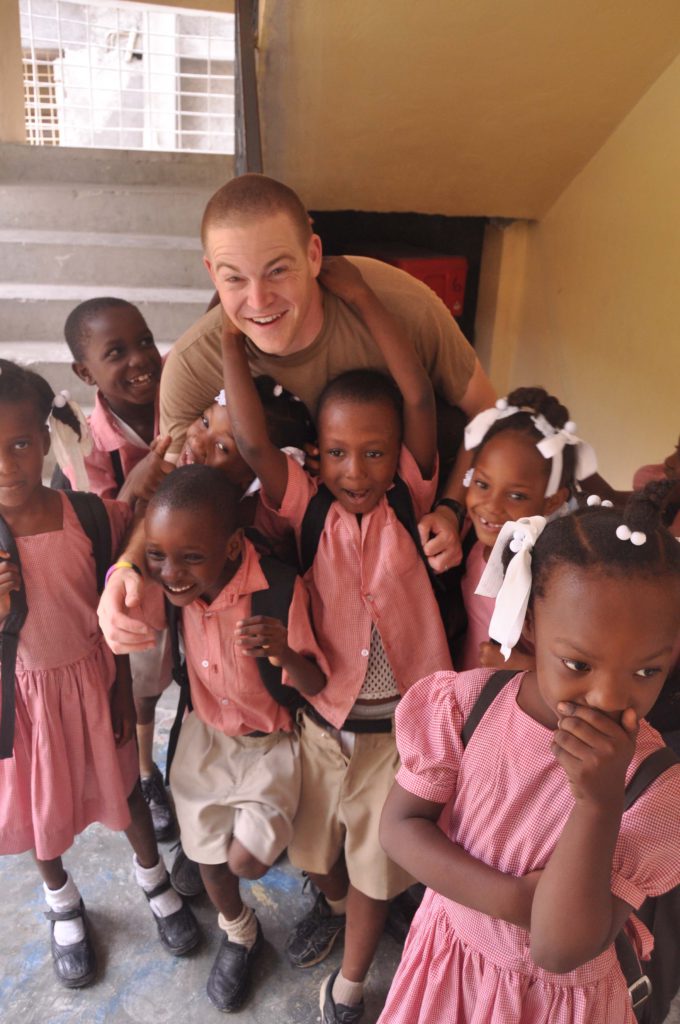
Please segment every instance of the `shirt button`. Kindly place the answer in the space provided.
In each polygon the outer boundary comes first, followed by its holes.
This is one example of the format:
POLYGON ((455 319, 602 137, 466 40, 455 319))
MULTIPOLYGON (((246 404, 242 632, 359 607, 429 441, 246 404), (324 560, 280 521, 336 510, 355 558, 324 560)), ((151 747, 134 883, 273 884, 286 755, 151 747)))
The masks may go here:
POLYGON ((229 699, 225 698, 222 698, 221 701, 222 705, 228 705, 229 703, 229 699))
POLYGON ((204 616, 205 619, 209 619, 212 618, 212 614, 211 612, 207 612, 204 616))
POLYGON ((201 663, 202 667, 204 668, 208 668, 209 666, 209 661, 207 660, 203 660, 201 663))
POLYGON ((368 657, 369 655, 369 650, 365 648, 361 650, 361 655, 364 657, 368 657))
POLYGON ((372 594, 366 594, 366 599, 368 602, 372 602, 374 599, 372 594))

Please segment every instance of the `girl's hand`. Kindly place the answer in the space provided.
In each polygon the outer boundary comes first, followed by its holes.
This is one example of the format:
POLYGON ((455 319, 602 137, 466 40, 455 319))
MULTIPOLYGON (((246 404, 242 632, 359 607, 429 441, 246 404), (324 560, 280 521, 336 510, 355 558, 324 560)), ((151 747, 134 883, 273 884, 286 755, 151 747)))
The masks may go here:
POLYGON ((116 747, 121 748, 134 737, 136 724, 136 713, 130 688, 114 683, 110 691, 109 700, 112 725, 116 747))
POLYGON ((163 459, 171 443, 170 435, 163 437, 157 437, 152 441, 149 452, 129 473, 118 495, 118 499, 132 504, 137 500, 149 501, 166 475, 175 468, 174 464, 163 459))
POLYGON ((17 565, 8 561, 10 553, 0 550, 0 621, 4 621, 10 611, 11 603, 11 592, 21 590, 21 577, 17 565))
POLYGON ((634 710, 628 707, 622 714, 620 724, 600 710, 565 702, 558 704, 557 711, 561 716, 552 741, 551 750, 567 775, 575 800, 609 808, 613 802, 623 800, 626 771, 634 753, 639 724, 634 710))
POLYGON ((222 316, 222 338, 223 342, 231 341, 243 338, 243 333, 236 327, 222 306, 221 312, 222 316))
POLYGON ((349 305, 358 305, 370 290, 358 269, 347 258, 340 256, 324 258, 318 280, 324 287, 349 305))
POLYGON ((142 619, 142 601, 145 584, 143 578, 131 569, 119 568, 111 576, 101 596, 97 611, 100 627, 108 645, 115 655, 154 648, 156 641, 153 626, 142 619))
POLYGON ((479 646, 479 665, 483 667, 492 668, 506 668, 507 665, 500 650, 500 646, 492 640, 482 641, 479 646))
POLYGON ((267 657, 271 664, 280 667, 290 652, 287 643, 287 629, 278 619, 260 615, 247 618, 238 622, 235 634, 237 638, 236 642, 243 654, 252 657, 267 657))
POLYGON ((304 469, 311 477, 318 477, 320 470, 320 455, 318 446, 309 442, 304 445, 305 457, 304 469))

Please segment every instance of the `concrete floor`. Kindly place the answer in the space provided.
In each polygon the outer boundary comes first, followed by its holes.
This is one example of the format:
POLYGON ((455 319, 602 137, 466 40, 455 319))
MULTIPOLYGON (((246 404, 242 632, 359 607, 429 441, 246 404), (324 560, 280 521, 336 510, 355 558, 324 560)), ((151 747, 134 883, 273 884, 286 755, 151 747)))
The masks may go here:
MULTIPOLYGON (((53 976, 41 887, 30 855, 0 858, 0 885, 4 898, 2 950, 0 957, 0 1021, 5 1024, 204 1024, 225 1019, 206 998, 205 983, 220 940, 215 913, 205 896, 191 901, 205 937, 196 953, 184 959, 171 958, 159 945, 152 916, 133 880, 130 850, 123 836, 94 825, 79 837, 65 860, 83 893, 95 938, 100 968, 96 984, 79 991, 66 991, 53 976)), ((283 859, 260 881, 243 885, 247 900, 257 910, 267 943, 255 972, 251 995, 240 1012, 231 1016, 241 1024, 315 1024, 319 1021, 318 994, 321 981, 339 964, 341 952, 338 947, 324 963, 304 971, 292 969, 283 950, 290 925, 314 902, 310 893, 301 894, 301 876, 283 859)), ((397 942, 385 935, 368 978, 364 1024, 375 1024, 401 953, 397 942)), ((172 718, 174 694, 169 690, 158 707, 159 765, 172 718)), ((679 995, 665 1024, 680 1024, 680 999, 679 995)), ((171 843, 162 845, 167 864, 172 864, 171 843)))

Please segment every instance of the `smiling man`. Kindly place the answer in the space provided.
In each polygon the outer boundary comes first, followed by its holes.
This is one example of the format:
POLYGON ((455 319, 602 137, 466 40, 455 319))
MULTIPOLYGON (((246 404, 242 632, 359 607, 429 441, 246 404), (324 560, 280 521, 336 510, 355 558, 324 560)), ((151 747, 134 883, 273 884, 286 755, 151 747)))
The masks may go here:
MULTIPOLYGON (((199 409, 205 408, 222 386, 220 339, 222 308, 246 336, 248 361, 254 376, 268 374, 303 400, 314 416, 319 394, 328 381, 346 370, 362 367, 386 368, 373 338, 347 304, 323 288, 317 279, 322 266, 322 247, 303 204, 292 189, 264 175, 247 174, 228 182, 209 200, 202 222, 204 261, 222 303, 200 318, 175 344, 166 362, 161 383, 161 430, 171 436, 170 458, 179 454, 187 428, 199 409)), ((365 257, 350 257, 377 296, 403 324, 431 378, 441 406, 459 407, 468 418, 494 403, 494 392, 471 347, 446 307, 429 288, 401 270, 365 257)), ((423 521, 423 540, 436 572, 455 564, 458 554, 458 519, 450 507, 441 506, 423 521)), ((462 477, 468 460, 462 452, 443 491, 446 498, 462 500, 462 477)))

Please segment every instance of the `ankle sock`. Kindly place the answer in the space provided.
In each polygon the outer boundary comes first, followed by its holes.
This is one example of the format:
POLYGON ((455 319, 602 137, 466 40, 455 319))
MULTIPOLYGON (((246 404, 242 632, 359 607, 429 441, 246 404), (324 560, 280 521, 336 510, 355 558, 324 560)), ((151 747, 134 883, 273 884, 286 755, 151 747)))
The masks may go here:
POLYGON ((232 920, 228 920, 220 913, 218 917, 218 924, 221 929, 226 932, 229 941, 245 946, 249 950, 254 946, 257 936, 257 919, 253 909, 244 904, 238 917, 232 920))
MULTIPOLYGON (((44 882, 43 887, 46 901, 50 909, 56 912, 65 912, 78 908, 81 898, 80 893, 71 876, 67 872, 67 881, 59 890, 50 890, 44 882)), ((56 942, 62 946, 75 944, 85 937, 84 921, 80 916, 71 920, 54 922, 54 937, 56 942)))
POLYGON ((346 914, 347 897, 337 900, 331 900, 326 897, 326 901, 330 909, 333 916, 337 916, 346 914))
MULTIPOLYGON (((145 892, 149 892, 168 879, 168 874, 161 856, 156 865, 147 869, 140 865, 135 854, 133 859, 136 881, 145 892)), ((148 901, 154 914, 158 917, 166 917, 180 910, 183 904, 182 900, 178 893, 170 886, 167 890, 148 901)))
POLYGON ((336 1006, 340 1004, 349 1006, 361 1004, 363 996, 364 982, 353 982, 345 978, 341 970, 337 976, 333 985, 332 992, 332 997, 336 1006))

